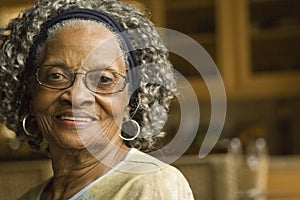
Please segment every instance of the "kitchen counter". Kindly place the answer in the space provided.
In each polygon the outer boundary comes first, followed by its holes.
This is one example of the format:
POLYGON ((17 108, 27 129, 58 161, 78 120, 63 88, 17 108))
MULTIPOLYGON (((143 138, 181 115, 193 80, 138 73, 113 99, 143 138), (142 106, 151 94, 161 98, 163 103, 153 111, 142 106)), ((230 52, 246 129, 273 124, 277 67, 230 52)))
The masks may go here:
POLYGON ((268 200, 300 200, 300 156, 272 156, 270 160, 268 182, 268 200))

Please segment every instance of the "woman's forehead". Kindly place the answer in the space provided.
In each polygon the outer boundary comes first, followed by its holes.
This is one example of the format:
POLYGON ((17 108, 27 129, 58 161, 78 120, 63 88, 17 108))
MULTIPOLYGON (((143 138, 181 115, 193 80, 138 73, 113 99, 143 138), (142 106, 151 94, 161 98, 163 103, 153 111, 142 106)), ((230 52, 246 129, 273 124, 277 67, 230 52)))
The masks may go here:
POLYGON ((45 61, 48 62, 51 60, 57 60, 55 59, 63 60, 65 59, 66 64, 72 66, 76 65, 78 67, 83 66, 88 67, 103 66, 120 65, 120 64, 124 65, 123 57, 123 53, 119 44, 118 38, 113 32, 108 29, 102 24, 96 22, 92 23, 89 22, 85 23, 71 23, 65 24, 57 29, 51 33, 51 37, 47 38, 46 44, 45 61))
MULTIPOLYGON (((117 38, 116 34, 108 28, 105 24, 101 22, 97 22, 89 20, 77 19, 71 19, 57 24, 48 30, 48 36, 47 40, 51 40, 59 34, 71 34, 72 36, 77 35, 79 35, 75 33, 80 33, 84 35, 87 35, 94 34, 96 37, 105 39, 106 38, 117 38)), ((65 35, 65 37, 70 37, 70 35, 65 35)))

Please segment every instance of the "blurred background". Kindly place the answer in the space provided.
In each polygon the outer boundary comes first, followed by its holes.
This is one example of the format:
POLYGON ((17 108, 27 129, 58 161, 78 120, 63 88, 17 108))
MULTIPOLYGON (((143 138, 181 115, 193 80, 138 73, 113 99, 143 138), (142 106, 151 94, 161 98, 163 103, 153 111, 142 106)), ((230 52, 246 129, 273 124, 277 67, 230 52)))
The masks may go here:
MULTIPOLYGON (((282 190, 283 186, 287 187, 285 194, 295 193, 300 194, 291 189, 300 187, 300 132, 300 58, 299 54, 300 44, 300 0, 141 0, 134 4, 149 15, 157 27, 169 28, 185 34, 192 38, 204 47, 216 64, 222 76, 225 85, 227 97, 227 115, 222 135, 212 153, 228 153, 233 140, 238 139, 242 150, 245 151, 247 145, 252 144, 259 139, 263 139, 265 146, 265 153, 270 155, 269 190, 282 190)), ((172 52, 170 56, 175 68, 189 80, 197 96, 201 113, 197 135, 192 145, 186 152, 187 156, 198 154, 200 148, 210 122, 211 110, 211 104, 207 88, 201 76, 189 62, 172 52)), ((0 159, 4 161, 39 159, 44 157, 31 152, 26 144, 20 144, 14 140, 14 133, 8 130, 2 125, 0 137, 0 159)), ((3 28, 12 17, 17 16, 20 10, 29 6, 32 0, 0 0, 0 24, 3 28)), ((180 108, 175 99, 166 128, 170 133, 165 142, 171 140, 178 127, 180 120, 180 108)), ((282 194, 281 199, 300 199, 292 195, 285 198, 282 194)), ((180 46, 180 38, 177 42, 180 46)))

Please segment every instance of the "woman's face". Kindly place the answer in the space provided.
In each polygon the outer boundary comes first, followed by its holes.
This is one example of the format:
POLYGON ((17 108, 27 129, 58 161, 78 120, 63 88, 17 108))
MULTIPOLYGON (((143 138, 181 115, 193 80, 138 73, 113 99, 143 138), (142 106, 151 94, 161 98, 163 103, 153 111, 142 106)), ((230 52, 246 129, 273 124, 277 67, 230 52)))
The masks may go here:
MULTIPOLYGON (((102 145, 103 148, 110 142, 121 145, 122 141, 118 136, 121 122, 127 114, 127 107, 129 99, 127 92, 127 85, 122 92, 111 94, 97 94, 90 91, 86 86, 84 80, 85 76, 81 74, 77 74, 74 84, 69 88, 61 90, 50 89, 37 83, 32 92, 31 107, 31 112, 36 118, 41 132, 48 141, 50 146, 53 145, 69 149, 79 149, 102 145)), ((42 69, 55 69, 67 68, 83 74, 91 70, 106 69, 125 75, 126 73, 123 55, 117 39, 112 32, 100 24, 81 23, 81 24, 66 25, 48 38, 46 42, 39 66, 42 69)), ((61 75, 53 74, 54 79, 61 79, 61 75)))

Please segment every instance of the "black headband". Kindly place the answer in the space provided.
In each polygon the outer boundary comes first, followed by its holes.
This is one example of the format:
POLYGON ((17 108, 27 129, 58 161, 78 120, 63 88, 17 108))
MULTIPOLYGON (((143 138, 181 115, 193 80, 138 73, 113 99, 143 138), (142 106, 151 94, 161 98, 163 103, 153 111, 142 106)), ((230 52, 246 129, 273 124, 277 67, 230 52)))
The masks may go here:
POLYGON ((26 71, 28 72, 28 69, 31 73, 34 64, 34 60, 36 59, 36 48, 46 40, 48 36, 48 30, 55 25, 66 20, 73 19, 77 19, 92 20, 98 22, 102 22, 114 31, 118 36, 121 43, 122 48, 124 52, 128 53, 128 57, 129 67, 127 74, 130 85, 130 91, 132 92, 139 87, 140 77, 138 71, 136 67, 137 65, 135 57, 133 51, 131 43, 122 26, 112 17, 102 12, 94 10, 89 9, 77 8, 67 10, 61 13, 47 21, 43 24, 40 32, 34 39, 32 47, 30 49, 29 55, 27 61, 27 67, 26 71))

